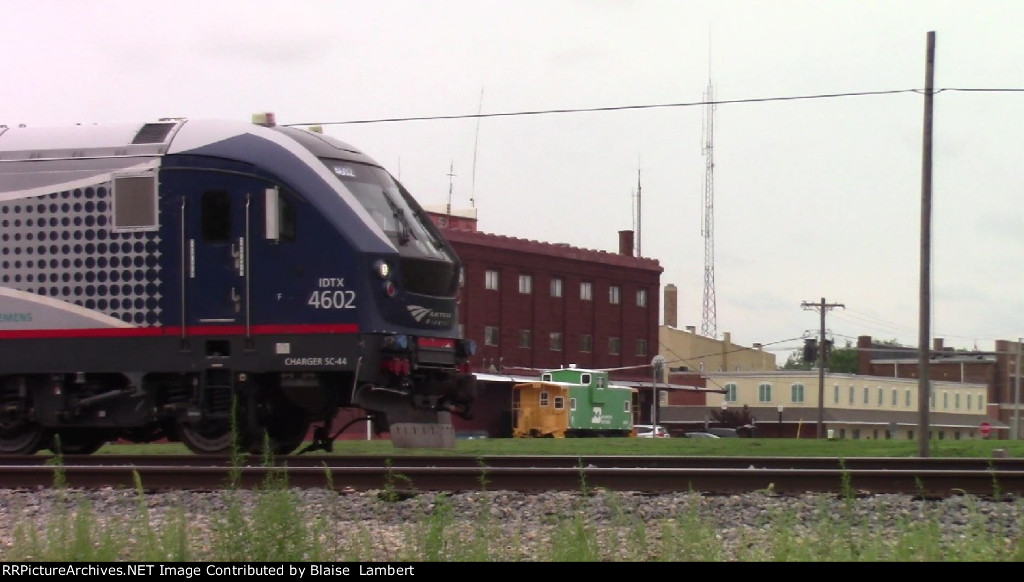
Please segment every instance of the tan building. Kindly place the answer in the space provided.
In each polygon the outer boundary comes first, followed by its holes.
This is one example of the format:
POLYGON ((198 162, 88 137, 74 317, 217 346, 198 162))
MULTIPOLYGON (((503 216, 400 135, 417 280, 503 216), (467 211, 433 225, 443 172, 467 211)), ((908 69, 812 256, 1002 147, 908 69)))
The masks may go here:
POLYGON ((730 332, 725 332, 721 340, 700 335, 696 331, 695 327, 689 326, 684 329, 677 329, 677 287, 673 284, 667 284, 664 289, 664 323, 659 329, 659 352, 666 360, 669 375, 675 372, 773 371, 777 369, 776 355, 763 351, 761 344, 755 344, 751 347, 740 346, 732 343, 730 332))
MULTIPOLYGON (((751 420, 759 437, 816 438, 820 401, 824 436, 853 439, 916 439, 919 426, 917 379, 825 373, 823 386, 816 371, 786 371, 771 372, 704 373, 708 388, 721 389, 721 393, 707 390, 705 406, 663 406, 659 412, 659 421, 674 433, 680 434, 690 430, 702 430, 709 421, 712 427, 723 412, 742 410, 751 420), (819 388, 823 388, 823 400, 819 400, 819 388)), ((957 440, 983 438, 983 426, 987 424, 993 436, 1008 429, 1007 425, 988 415, 996 410, 987 398, 987 384, 933 381, 929 417, 932 438, 957 440)))

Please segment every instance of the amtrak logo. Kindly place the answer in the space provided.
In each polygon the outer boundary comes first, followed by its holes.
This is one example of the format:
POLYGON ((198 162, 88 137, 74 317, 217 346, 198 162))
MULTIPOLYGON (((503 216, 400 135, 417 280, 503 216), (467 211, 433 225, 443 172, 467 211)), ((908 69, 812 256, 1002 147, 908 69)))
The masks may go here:
POLYGON ((414 319, 418 322, 422 322, 423 318, 429 314, 432 310, 429 308, 416 305, 409 305, 407 308, 414 319))
POLYGON ((409 305, 407 308, 414 319, 419 323, 434 326, 447 326, 452 324, 452 313, 435 311, 430 308, 416 305, 409 305))

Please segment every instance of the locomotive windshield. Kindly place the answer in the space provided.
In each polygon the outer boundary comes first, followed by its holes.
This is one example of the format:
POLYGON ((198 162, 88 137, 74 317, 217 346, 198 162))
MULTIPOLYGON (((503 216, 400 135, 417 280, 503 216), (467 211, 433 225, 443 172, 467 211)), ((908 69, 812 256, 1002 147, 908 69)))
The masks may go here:
POLYGON ((326 159, 324 161, 333 173, 360 202, 391 240, 395 241, 402 254, 410 253, 429 258, 447 258, 444 245, 435 235, 431 227, 423 222, 429 218, 415 210, 408 202, 409 193, 385 171, 376 167, 349 161, 326 159))

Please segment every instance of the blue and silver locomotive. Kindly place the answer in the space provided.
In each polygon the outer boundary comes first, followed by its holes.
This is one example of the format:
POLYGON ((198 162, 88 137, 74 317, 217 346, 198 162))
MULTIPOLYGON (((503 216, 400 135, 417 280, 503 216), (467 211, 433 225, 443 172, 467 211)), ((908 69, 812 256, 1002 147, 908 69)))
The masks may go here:
POLYGON ((422 427, 444 426, 452 414, 469 418, 476 387, 468 362, 475 345, 459 336, 457 309, 462 269, 457 256, 417 202, 385 169, 355 148, 316 131, 275 125, 270 114, 251 123, 173 118, 146 123, 55 127, 0 127, 0 454, 31 454, 44 449, 86 454, 115 439, 141 443, 162 439, 180 441, 197 454, 269 448, 278 455, 295 451, 313 427, 320 445, 329 449, 334 418, 345 407, 365 411, 377 431, 419 433, 422 427))

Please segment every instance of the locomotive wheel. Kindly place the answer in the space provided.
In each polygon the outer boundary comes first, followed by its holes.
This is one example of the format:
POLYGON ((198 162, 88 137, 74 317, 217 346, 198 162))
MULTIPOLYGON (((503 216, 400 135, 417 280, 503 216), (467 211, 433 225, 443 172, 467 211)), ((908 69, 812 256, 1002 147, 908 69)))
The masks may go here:
MULTIPOLYGON (((283 415, 269 421, 265 428, 266 438, 269 452, 275 455, 288 455, 295 451, 303 442, 309 430, 310 422, 297 412, 283 415)), ((250 452, 258 454, 263 452, 264 442, 252 443, 250 452)))
POLYGON ((223 421, 219 422, 209 422, 202 424, 195 424, 182 422, 178 422, 178 434, 181 440, 190 451, 197 454, 225 454, 231 452, 233 434, 229 422, 223 421))
POLYGON ((52 436, 50 430, 40 424, 24 420, 10 422, 0 419, 0 454, 34 454, 46 446, 52 436))

